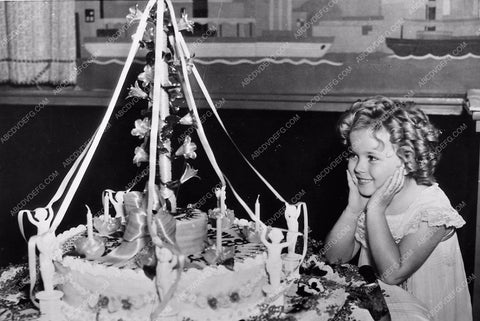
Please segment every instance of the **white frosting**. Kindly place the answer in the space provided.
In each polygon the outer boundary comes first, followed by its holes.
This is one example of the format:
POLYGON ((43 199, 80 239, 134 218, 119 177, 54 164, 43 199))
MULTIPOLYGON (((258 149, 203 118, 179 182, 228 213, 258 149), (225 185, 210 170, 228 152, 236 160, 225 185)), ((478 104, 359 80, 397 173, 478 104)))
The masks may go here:
MULTIPOLYGON (((141 269, 135 270, 102 265, 94 262, 79 258, 66 256, 57 268, 58 272, 63 275, 63 284, 61 288, 64 293, 64 305, 62 309, 69 320, 77 320, 81 310, 82 320, 96 318, 96 311, 100 311, 99 320, 117 320, 121 318, 129 320, 148 320, 151 313, 157 305, 157 295, 154 280, 149 279, 141 269), (97 304, 105 296, 108 300, 108 306, 98 310, 97 304), (122 301, 132 305, 127 309, 122 308, 122 301), (85 316, 92 313, 91 318, 85 316)), ((264 267, 265 256, 262 253, 235 263, 233 272, 224 266, 208 266, 201 270, 192 268, 182 274, 177 290, 170 304, 174 310, 179 311, 178 320, 188 317, 194 320, 234 320, 258 313, 257 305, 265 299, 261 287, 266 284, 267 278, 264 267), (216 300, 214 306, 207 301, 212 299, 216 300)))
POLYGON ((77 235, 84 233, 86 230, 86 226, 84 225, 78 225, 78 226, 68 229, 70 230, 64 231, 64 232, 57 235, 57 240, 61 243, 63 243, 67 241, 71 238, 77 235))

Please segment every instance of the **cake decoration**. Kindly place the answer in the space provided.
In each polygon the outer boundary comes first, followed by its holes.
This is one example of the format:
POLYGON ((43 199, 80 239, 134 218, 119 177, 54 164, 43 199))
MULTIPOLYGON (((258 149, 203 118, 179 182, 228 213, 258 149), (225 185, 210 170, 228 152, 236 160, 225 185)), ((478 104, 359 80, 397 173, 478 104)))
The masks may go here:
POLYGON ((103 240, 99 237, 93 234, 93 221, 92 214, 90 208, 86 206, 88 211, 87 214, 87 237, 83 237, 79 238, 75 241, 75 246, 76 250, 79 254, 84 255, 87 259, 92 260, 96 259, 103 255, 105 251, 105 246, 103 240))

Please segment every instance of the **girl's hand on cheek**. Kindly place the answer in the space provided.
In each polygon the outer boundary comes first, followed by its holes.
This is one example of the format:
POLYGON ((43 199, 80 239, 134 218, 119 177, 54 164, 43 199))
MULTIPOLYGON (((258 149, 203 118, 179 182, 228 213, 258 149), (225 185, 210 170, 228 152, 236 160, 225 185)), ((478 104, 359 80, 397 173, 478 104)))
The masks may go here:
POLYGON ((349 211, 356 214, 360 214, 365 208, 366 205, 368 201, 368 199, 362 196, 359 192, 357 187, 357 183, 355 179, 351 174, 349 170, 347 170, 347 178, 349 189, 349 193, 347 209, 349 211))
POLYGON ((393 175, 388 178, 385 182, 372 196, 368 202, 367 207, 367 211, 380 209, 378 210, 384 211, 391 202, 396 194, 400 191, 404 184, 405 176, 403 175, 404 169, 404 164, 395 171, 393 175))

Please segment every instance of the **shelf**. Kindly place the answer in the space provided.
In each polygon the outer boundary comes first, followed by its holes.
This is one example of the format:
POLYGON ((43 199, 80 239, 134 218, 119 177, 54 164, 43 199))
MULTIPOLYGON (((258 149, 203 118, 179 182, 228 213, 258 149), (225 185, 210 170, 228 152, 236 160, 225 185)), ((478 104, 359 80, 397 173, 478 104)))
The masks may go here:
MULTIPOLYGON (((341 112, 347 109, 354 101, 371 96, 364 93, 353 93, 320 97, 315 104, 315 94, 258 94, 216 93, 212 95, 213 102, 224 100, 221 109, 269 110, 298 111, 327 112, 341 112), (308 103, 312 103, 311 108, 308 103)), ((46 100, 48 106, 75 106, 106 107, 109 103, 114 90, 86 90, 66 88, 60 91, 53 87, 46 87, 39 89, 2 86, 0 90, 0 100, 3 105, 30 105, 34 106, 46 100)), ((465 104, 465 99, 459 95, 450 97, 428 96, 410 98, 428 114, 443 115, 460 115, 465 104)), ((208 108, 206 102, 197 91, 195 96, 199 108, 208 108)), ((389 97, 403 99, 394 95, 384 94, 389 97)))

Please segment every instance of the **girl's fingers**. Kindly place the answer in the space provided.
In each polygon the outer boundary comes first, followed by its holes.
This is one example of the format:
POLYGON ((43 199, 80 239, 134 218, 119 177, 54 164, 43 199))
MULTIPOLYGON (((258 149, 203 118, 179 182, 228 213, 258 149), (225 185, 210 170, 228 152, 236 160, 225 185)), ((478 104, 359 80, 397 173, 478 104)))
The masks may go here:
POLYGON ((351 189, 356 187, 356 185, 350 172, 348 171, 350 170, 346 170, 347 174, 347 179, 349 188, 351 188, 351 189))
POLYGON ((402 188, 404 181, 404 177, 403 173, 404 171, 404 167, 403 165, 397 169, 394 174, 395 179, 394 180, 393 179, 394 183, 392 187, 392 191, 393 193, 397 193, 402 188))

